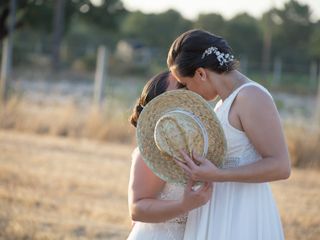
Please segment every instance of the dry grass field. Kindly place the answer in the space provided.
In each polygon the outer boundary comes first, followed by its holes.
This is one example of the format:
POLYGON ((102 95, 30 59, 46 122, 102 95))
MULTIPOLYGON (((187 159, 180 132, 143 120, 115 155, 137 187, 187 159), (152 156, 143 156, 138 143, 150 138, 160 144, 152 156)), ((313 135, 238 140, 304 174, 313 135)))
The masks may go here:
POLYGON ((130 227, 130 222, 128 217, 126 185, 127 185, 132 147, 112 144, 105 144, 89 142, 84 140, 77 141, 63 138, 41 137, 33 135, 26 135, 10 132, 0 132, 0 239, 118 239, 125 239, 130 227))
MULTIPOLYGON (((130 221, 128 217, 127 198, 127 186, 130 164, 130 156, 133 146, 126 145, 96 142, 91 140, 79 140, 49 136, 43 136, 0 130, 0 239, 12 240, 19 239, 125 239, 130 229, 130 221)), ((272 187, 281 215, 287 240, 318 240, 320 235, 320 170, 293 169, 292 174, 289 180, 272 183, 272 187)))

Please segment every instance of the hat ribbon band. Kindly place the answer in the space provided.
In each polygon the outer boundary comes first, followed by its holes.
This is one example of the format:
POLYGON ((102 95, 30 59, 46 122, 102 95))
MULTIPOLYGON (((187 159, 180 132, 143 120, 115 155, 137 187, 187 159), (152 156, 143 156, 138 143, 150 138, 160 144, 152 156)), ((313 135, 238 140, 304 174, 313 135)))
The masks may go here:
POLYGON ((178 109, 180 110, 174 110, 166 113, 180 113, 188 116, 192 118, 196 123, 199 127, 201 131, 203 137, 204 143, 203 152, 202 157, 206 157, 208 150, 208 136, 207 131, 202 122, 196 115, 191 112, 189 112, 184 110, 178 109))

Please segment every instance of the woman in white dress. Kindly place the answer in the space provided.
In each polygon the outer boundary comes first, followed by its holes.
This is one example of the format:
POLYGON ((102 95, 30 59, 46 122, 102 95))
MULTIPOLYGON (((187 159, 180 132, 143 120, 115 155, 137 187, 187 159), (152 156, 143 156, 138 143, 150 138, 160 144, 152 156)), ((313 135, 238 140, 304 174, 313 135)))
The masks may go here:
POLYGON ((236 69, 236 62, 228 44, 223 38, 202 30, 191 30, 179 36, 174 42, 169 50, 167 62, 169 68, 176 79, 188 89, 199 94, 207 100, 214 100, 218 95, 221 99, 216 106, 215 110, 225 132, 227 143, 227 153, 223 167, 218 168, 205 158, 198 157, 195 152, 192 157, 187 155, 183 152, 186 164, 176 161, 193 180, 208 181, 214 182, 214 189, 211 200, 203 206, 190 212, 188 216, 184 239, 191 240, 283 240, 284 236, 279 215, 268 182, 289 178, 290 172, 290 161, 277 109, 269 92, 262 86, 250 80, 236 69), (199 165, 194 164, 192 158, 198 161, 199 165))
MULTIPOLYGON (((200 188, 195 191, 192 188, 192 181, 185 187, 173 184, 166 183, 152 172, 147 166, 140 155, 137 147, 132 154, 132 162, 128 192, 128 197, 129 209, 131 217, 134 222, 133 227, 128 237, 128 240, 182 240, 183 238, 188 211, 201 206, 207 202, 211 196, 212 192, 212 187, 210 183, 205 184, 200 188)), ((155 97, 166 91, 177 89, 179 84, 175 81, 169 72, 165 72, 156 76, 148 82, 144 88, 140 98, 138 100, 130 120, 132 124, 136 127, 139 115, 145 105, 155 97)))

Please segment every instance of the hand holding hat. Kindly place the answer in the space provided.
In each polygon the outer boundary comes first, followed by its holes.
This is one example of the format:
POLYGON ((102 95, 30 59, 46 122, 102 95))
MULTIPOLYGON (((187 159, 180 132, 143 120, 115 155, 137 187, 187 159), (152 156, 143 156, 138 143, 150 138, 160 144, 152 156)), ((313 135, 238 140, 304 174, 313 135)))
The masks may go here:
POLYGON ((188 177, 184 171, 174 159, 176 159, 187 164, 185 158, 179 149, 184 149, 187 155, 192 156, 192 152, 195 152, 204 158, 208 159, 218 167, 222 165, 226 149, 226 142, 222 127, 213 110, 209 104, 199 95, 193 92, 186 90, 173 90, 160 95, 146 105, 139 118, 137 128, 137 136, 139 149, 144 160, 150 169, 159 177, 168 182, 183 184, 187 183, 188 177))
POLYGON ((214 164, 204 157, 202 157, 193 152, 191 156, 188 156, 183 150, 179 150, 183 156, 185 160, 185 162, 181 162, 180 160, 176 159, 175 160, 178 165, 183 169, 188 176, 190 180, 198 182, 210 182, 215 181, 214 177, 219 176, 219 168, 214 165, 214 164))

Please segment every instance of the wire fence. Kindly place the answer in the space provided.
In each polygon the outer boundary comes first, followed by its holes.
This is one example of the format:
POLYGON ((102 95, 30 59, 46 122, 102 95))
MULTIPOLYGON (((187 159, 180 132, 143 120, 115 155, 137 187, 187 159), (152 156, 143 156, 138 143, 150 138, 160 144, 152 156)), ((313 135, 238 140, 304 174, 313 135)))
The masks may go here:
MULTIPOLYGON (((239 56, 240 64, 240 70, 254 80, 259 82, 265 85, 272 90, 277 91, 294 93, 307 95, 310 94, 317 94, 317 90, 320 76, 320 62, 303 62, 293 59, 290 61, 284 61, 279 57, 272 58, 269 63, 268 72, 262 71, 262 62, 256 61, 252 61, 244 55, 239 56)), ((166 68, 166 53, 167 49, 153 49, 146 47, 138 49, 128 43, 125 56, 118 45, 112 46, 107 46, 108 50, 108 73, 112 75, 117 75, 122 76, 127 75, 150 76, 166 68)), ((62 71, 75 72, 80 75, 94 74, 96 67, 98 44, 87 43, 81 42, 64 42, 61 47, 60 51, 61 57, 61 67, 62 71)), ((24 68, 31 69, 50 69, 51 59, 51 46, 49 37, 45 37, 38 41, 32 41, 28 38, 24 41, 19 40, 14 43, 14 54, 13 59, 14 63, 14 67, 22 69, 24 68)))
MULTIPOLYGON (((157 49, 145 47, 135 47, 129 42, 122 41, 121 44, 106 45, 105 56, 102 62, 98 63, 98 44, 80 40, 78 41, 66 41, 62 43, 60 51, 60 72, 52 72, 51 67, 51 49, 50 36, 45 36, 38 39, 34 36, 25 36, 24 42, 21 34, 15 36, 13 47, 13 81, 17 80, 22 81, 48 81, 52 83, 71 82, 70 87, 76 83, 85 83, 86 87, 89 88, 91 99, 87 102, 103 102, 102 99, 106 96, 110 98, 116 97, 118 101, 123 102, 127 101, 126 106, 132 105, 135 99, 139 94, 145 82, 153 75, 161 71, 166 69, 166 53, 167 49, 157 49), (129 85, 129 89, 123 86, 129 85), (103 73, 99 72, 103 68, 103 73)), ((240 61, 240 71, 247 75, 251 79, 260 83, 265 86, 274 93, 302 96, 302 99, 308 96, 314 100, 305 102, 309 110, 307 115, 319 115, 320 102, 319 98, 320 80, 320 62, 302 62, 295 59, 288 61, 284 61, 279 57, 271 58, 267 72, 262 70, 262 62, 250 60, 245 54, 238 57, 240 61)), ((278 108, 284 105, 282 100, 278 100, 278 108)), ((16 84, 12 91, 19 89, 16 84)), ((303 99, 301 105, 303 105, 303 99)))

